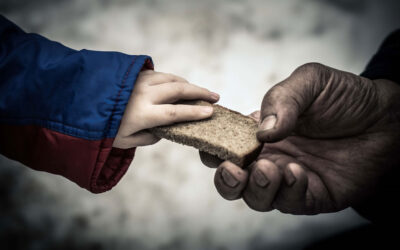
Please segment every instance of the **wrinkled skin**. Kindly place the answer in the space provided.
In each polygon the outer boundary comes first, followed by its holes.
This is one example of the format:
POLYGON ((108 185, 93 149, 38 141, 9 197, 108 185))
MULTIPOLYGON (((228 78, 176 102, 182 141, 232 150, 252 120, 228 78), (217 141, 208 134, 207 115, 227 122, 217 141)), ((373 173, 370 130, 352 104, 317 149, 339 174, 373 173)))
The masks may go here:
MULTIPOLYGON (((260 113, 253 113, 253 117, 262 121, 257 137, 260 141, 265 143, 257 161, 243 170, 229 161, 222 162, 218 167, 215 176, 215 185, 220 195, 229 200, 242 198, 250 208, 259 211, 269 211, 275 208, 284 213, 301 214, 314 214, 339 211, 350 206, 356 206, 368 200, 392 171, 399 165, 399 145, 400 137, 399 133, 400 87, 394 83, 387 80, 371 80, 327 67, 320 64, 313 63, 303 65, 294 71, 290 77, 273 87, 264 97, 260 113)), ((220 162, 216 161, 206 165, 213 167, 220 162)))

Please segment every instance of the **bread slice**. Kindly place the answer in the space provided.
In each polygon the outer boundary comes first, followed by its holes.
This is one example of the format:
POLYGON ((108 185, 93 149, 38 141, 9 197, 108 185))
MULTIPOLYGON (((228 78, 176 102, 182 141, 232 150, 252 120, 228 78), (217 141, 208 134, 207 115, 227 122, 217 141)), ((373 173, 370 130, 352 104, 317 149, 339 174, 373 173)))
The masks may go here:
POLYGON ((216 156, 221 159, 230 161, 241 167, 245 167, 255 160, 261 149, 261 143, 256 139, 256 134, 258 126, 256 121, 251 118, 234 111, 228 109, 216 104, 212 104, 202 101, 189 102, 194 105, 212 105, 214 109, 212 117, 204 120, 178 123, 171 125, 152 128, 150 131, 157 136, 163 138, 179 143, 197 148, 199 150, 210 154, 216 156))

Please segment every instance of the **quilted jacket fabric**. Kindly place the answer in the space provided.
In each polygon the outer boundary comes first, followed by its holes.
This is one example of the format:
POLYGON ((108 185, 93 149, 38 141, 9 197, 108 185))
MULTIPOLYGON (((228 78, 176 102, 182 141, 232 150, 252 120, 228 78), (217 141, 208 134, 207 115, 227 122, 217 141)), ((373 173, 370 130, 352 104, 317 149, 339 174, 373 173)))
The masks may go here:
POLYGON ((0 153, 11 159, 16 160, 34 169, 61 175, 94 193, 104 192, 112 188, 125 173, 133 158, 135 149, 120 150, 111 146, 117 133, 123 114, 139 72, 143 69, 152 69, 153 65, 150 57, 141 55, 137 56, 114 52, 105 52, 85 50, 78 51, 68 48, 57 42, 51 41, 37 34, 28 34, 0 14, 0 153))

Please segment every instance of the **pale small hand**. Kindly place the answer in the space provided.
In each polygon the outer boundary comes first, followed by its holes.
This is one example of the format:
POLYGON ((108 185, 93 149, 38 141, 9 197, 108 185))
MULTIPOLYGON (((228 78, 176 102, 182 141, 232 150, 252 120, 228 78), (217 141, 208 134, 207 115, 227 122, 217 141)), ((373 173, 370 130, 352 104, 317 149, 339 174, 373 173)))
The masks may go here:
POLYGON ((204 119, 210 117, 213 112, 212 107, 177 104, 174 103, 181 100, 190 100, 199 99, 213 103, 219 101, 219 95, 208 90, 189 83, 184 79, 174 75, 147 70, 141 72, 138 77, 125 111, 116 137, 113 144, 113 147, 125 149, 140 146, 150 145, 157 142, 159 138, 146 131, 146 129, 158 126, 171 124, 179 122, 204 119))

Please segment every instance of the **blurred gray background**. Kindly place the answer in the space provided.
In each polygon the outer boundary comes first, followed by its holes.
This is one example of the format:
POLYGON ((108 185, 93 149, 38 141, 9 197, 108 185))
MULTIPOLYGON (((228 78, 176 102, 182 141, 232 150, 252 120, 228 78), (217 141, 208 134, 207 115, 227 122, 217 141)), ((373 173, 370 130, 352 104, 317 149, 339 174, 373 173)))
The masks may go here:
MULTIPOLYGON (((133 54, 146 54, 152 56, 157 71, 174 73, 221 94, 221 104, 246 114, 259 108, 264 93, 272 86, 286 77, 299 65, 313 61, 359 74, 387 34, 400 25, 400 4, 396 1, 351 0, 235 1, 157 0, 115 1, 75 0, 51 1, 1 0, 0 12, 29 32, 35 32, 76 49, 109 50, 133 54)), ((0 239, 2 246, 19 249, 300 249, 311 242, 368 223, 350 209, 338 213, 313 216, 295 216, 282 214, 278 212, 260 213, 249 210, 242 201, 228 202, 219 197, 213 185, 214 170, 202 166, 196 150, 161 140, 157 145, 137 149, 136 156, 127 174, 113 190, 103 194, 93 195, 61 177, 31 170, 0 155, 0 239)))

